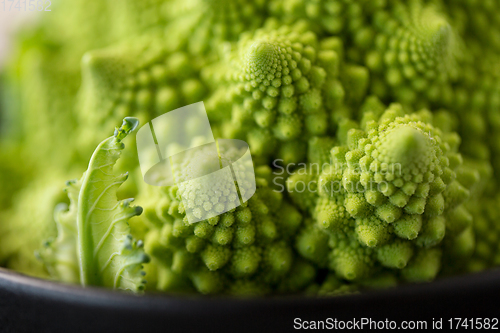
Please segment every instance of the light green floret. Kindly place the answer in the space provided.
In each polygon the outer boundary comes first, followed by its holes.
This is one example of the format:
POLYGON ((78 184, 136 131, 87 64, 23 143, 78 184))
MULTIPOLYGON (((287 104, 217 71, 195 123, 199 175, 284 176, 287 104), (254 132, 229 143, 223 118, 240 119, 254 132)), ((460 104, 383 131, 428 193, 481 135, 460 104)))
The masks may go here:
POLYGON ((500 34, 498 1, 478 1, 459 0, 455 1, 445 1, 440 9, 447 14, 446 19, 459 37, 454 39, 461 45, 458 59, 459 70, 450 89, 449 85, 443 84, 440 94, 437 89, 430 97, 417 99, 434 108, 444 107, 453 112, 458 119, 458 123, 455 130, 459 133, 463 140, 460 150, 464 156, 491 162, 497 171, 499 168, 500 162, 498 158, 500 150, 498 131, 500 122, 499 121, 498 110, 500 106, 500 52, 500 34))
POLYGON ((320 169, 315 168, 317 161, 326 160, 317 153, 310 155, 316 159, 311 161, 307 173, 292 174, 287 181, 287 189, 291 198, 302 209, 308 212, 314 221, 308 224, 299 233, 296 244, 298 252, 321 267, 327 267, 344 279, 361 281, 370 277, 382 267, 396 272, 402 271, 402 278, 413 281, 425 281, 436 276, 441 266, 442 239, 458 239, 453 243, 457 257, 470 255, 469 245, 464 241, 459 241, 471 230, 472 218, 463 204, 469 197, 469 190, 479 179, 478 172, 462 164, 462 158, 457 151, 460 140, 457 135, 434 126, 444 126, 443 117, 435 117, 426 110, 406 115, 399 105, 392 105, 384 113, 374 99, 368 99, 363 109, 360 129, 355 121, 343 121, 337 139, 315 139, 310 142, 316 152, 324 151, 325 144, 337 141, 344 144, 331 146, 331 162, 320 169), (421 257, 430 258, 428 263, 420 263, 421 257), (330 250, 324 251, 329 244, 330 250))
MULTIPOLYGON (((141 13, 131 10, 135 1, 124 0, 118 5, 114 0, 104 0, 96 2, 89 2, 85 0, 75 0, 70 3, 61 2, 43 5, 48 9, 55 11, 58 15, 46 15, 40 18, 35 29, 31 27, 20 33, 14 43, 14 51, 10 60, 2 69, 2 80, 8 88, 6 107, 2 109, 4 115, 2 121, 6 131, 22 139, 29 154, 35 158, 40 168, 53 168, 57 163, 63 171, 71 168, 76 172, 84 172, 78 162, 84 163, 87 156, 99 141, 94 142, 80 160, 75 152, 69 152, 67 148, 68 141, 75 142, 75 131, 79 118, 74 110, 78 91, 82 79, 80 63, 83 54, 90 50, 103 47, 134 34, 144 31, 133 23, 141 13), (48 144, 39 145, 40 141, 48 144)), ((122 114, 116 118, 108 125, 112 126, 126 115, 122 114)))
POLYGON ((188 52, 195 54, 203 54, 206 56, 213 56, 217 50, 221 49, 225 42, 237 40, 242 33, 256 29, 261 26, 266 16, 265 11, 265 1, 259 0, 178 0, 165 3, 165 14, 168 15, 172 30, 176 30, 177 35, 179 30, 183 32, 188 52))
POLYGON ((189 223, 183 208, 182 200, 176 187, 168 188, 153 188, 151 193, 142 199, 147 205, 144 216, 144 222, 149 228, 145 241, 147 253, 151 255, 157 272, 157 281, 156 289, 173 292, 194 291, 206 294, 223 293, 252 295, 265 294, 275 291, 288 292, 301 290, 313 280, 317 270, 309 263, 296 257, 292 245, 292 240, 302 222, 302 215, 282 198, 282 194, 269 187, 266 178, 270 170, 266 167, 256 168, 257 180, 257 191, 250 200, 223 214, 195 223, 189 223))
MULTIPOLYGON (((411 115, 405 115, 397 105, 393 105, 377 119, 375 113, 368 111, 363 116, 363 129, 350 129, 346 139, 348 147, 337 147, 333 149, 334 163, 345 166, 342 176, 342 184, 347 194, 345 204, 347 211, 356 219, 374 217, 392 228, 395 235, 402 239, 415 240, 416 244, 428 247, 440 243, 447 230, 456 235, 472 224, 472 220, 461 217, 468 214, 461 205, 469 196, 469 190, 458 181, 454 170, 462 164, 462 158, 457 151, 460 140, 456 134, 444 132, 432 125, 432 115, 425 110, 411 115)), ((463 170, 471 174, 474 170, 463 170)))
POLYGON ((203 65, 200 61, 194 62, 186 52, 180 51, 178 46, 173 42, 169 42, 163 31, 154 31, 103 49, 91 51, 85 54, 82 60, 82 86, 80 91, 79 112, 80 122, 84 124, 81 136, 85 138, 80 140, 88 142, 96 130, 96 126, 105 127, 125 116, 136 116, 142 121, 147 121, 167 112, 188 104, 198 102, 204 97, 205 87, 197 77, 198 69, 203 65))
POLYGON ((459 122, 457 127, 460 134, 465 139, 461 149, 464 155, 490 162, 495 170, 495 177, 498 183, 498 171, 500 167, 500 136, 498 135, 500 127, 500 117, 498 111, 500 107, 500 53, 485 49, 471 41, 467 45, 469 58, 467 64, 462 65, 463 79, 455 85, 455 98, 449 107, 457 115, 459 122))
POLYGON ((421 103, 421 100, 428 101, 451 101, 453 97, 452 89, 449 83, 457 77, 458 69, 456 62, 459 44, 457 35, 446 16, 433 4, 425 4, 419 0, 412 0, 407 3, 399 2, 387 9, 375 12, 372 18, 372 24, 355 32, 353 37, 356 44, 356 50, 364 52, 364 63, 371 70, 373 77, 371 89, 373 93, 380 97, 387 98, 391 97, 402 103, 421 103))
POLYGON ((295 247, 300 255, 314 263, 321 268, 326 268, 333 271, 340 279, 360 281, 370 277, 374 272, 374 266, 377 261, 374 250, 360 243, 353 228, 347 228, 334 232, 325 232, 325 229, 317 225, 314 220, 306 220, 304 227, 302 227, 296 238, 295 247))
POLYGON ((334 274, 329 274, 324 281, 320 284, 313 284, 307 289, 307 293, 312 296, 328 297, 346 295, 358 293, 358 286, 354 284, 349 284, 344 281, 340 279, 334 274))
POLYGON ((482 45, 483 49, 493 49, 498 52, 500 48, 500 5, 496 0, 473 1, 467 0, 445 0, 446 5, 445 8, 450 13, 450 17, 455 18, 456 25, 460 28, 460 32, 464 37, 482 45))
POLYGON ((182 207, 191 222, 207 219, 235 208, 240 204, 240 196, 248 198, 255 190, 252 160, 240 160, 247 149, 241 149, 231 146, 226 149, 218 150, 215 144, 212 144, 189 150, 182 154, 182 161, 173 161, 173 172, 178 189, 176 195, 182 199, 182 207), (233 180, 232 172, 237 177, 233 180))
POLYGON ((300 19, 305 19, 313 26, 315 30, 322 35, 341 34, 345 36, 346 32, 355 31, 361 28, 369 18, 369 14, 372 14, 374 10, 385 6, 386 1, 376 0, 377 1, 365 0, 352 1, 346 0, 274 0, 269 2, 269 7, 273 16, 277 17, 288 23, 292 23, 300 19))
MULTIPOLYGON (((500 231, 498 207, 500 201, 500 197, 497 195, 491 198, 482 198, 481 202, 474 202, 474 205, 470 208, 474 217, 474 226, 458 240, 463 244, 468 246, 473 253, 470 259, 457 265, 461 271, 476 272, 492 268, 500 264, 500 247, 499 245, 500 231)), ((456 250, 455 247, 450 246, 450 251, 456 250)))
POLYGON ((315 34, 307 29, 307 25, 279 26, 275 21, 269 21, 265 27, 253 33, 243 34, 233 51, 220 64, 206 70, 204 75, 217 89, 207 101, 207 110, 210 115, 224 121, 223 133, 224 137, 245 139, 249 144, 253 154, 260 156, 268 156, 274 153, 276 157, 286 157, 285 163, 304 160, 307 147, 304 138, 326 134, 330 128, 329 113, 338 109, 345 94, 337 78, 339 71, 339 56, 337 51, 341 45, 338 41, 331 44, 328 39, 321 43, 315 34))

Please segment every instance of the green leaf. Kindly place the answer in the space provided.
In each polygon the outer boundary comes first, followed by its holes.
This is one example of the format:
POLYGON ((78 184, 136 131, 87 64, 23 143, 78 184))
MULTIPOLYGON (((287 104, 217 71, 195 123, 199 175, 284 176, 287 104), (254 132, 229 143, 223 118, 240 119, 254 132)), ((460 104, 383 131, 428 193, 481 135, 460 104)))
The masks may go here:
POLYGON ((136 291, 143 289, 145 282, 141 264, 149 262, 148 256, 144 253, 142 241, 135 241, 130 234, 129 219, 142 213, 142 208, 130 205, 134 199, 117 200, 116 191, 127 178, 127 174, 117 175, 113 174, 113 168, 125 146, 121 141, 138 126, 138 121, 134 118, 125 118, 121 127, 116 129, 114 135, 100 143, 91 159, 87 170, 81 180, 69 182, 67 191, 71 202, 69 208, 63 212, 59 206, 56 212, 56 221, 58 229, 58 237, 53 241, 49 241, 44 250, 40 252, 40 256, 53 276, 67 282, 79 282, 84 286, 91 285, 136 291))

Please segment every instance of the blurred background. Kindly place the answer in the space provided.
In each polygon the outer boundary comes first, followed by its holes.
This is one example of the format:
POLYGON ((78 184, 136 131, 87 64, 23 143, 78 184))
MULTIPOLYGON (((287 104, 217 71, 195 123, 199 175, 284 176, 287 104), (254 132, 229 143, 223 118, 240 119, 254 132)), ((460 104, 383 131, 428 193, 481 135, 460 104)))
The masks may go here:
POLYGON ((4 68, 9 52, 12 47, 12 40, 14 37, 15 33, 24 27, 28 27, 33 25, 37 22, 41 12, 33 11, 10 11, 4 10, 0 5, 0 69, 4 68))

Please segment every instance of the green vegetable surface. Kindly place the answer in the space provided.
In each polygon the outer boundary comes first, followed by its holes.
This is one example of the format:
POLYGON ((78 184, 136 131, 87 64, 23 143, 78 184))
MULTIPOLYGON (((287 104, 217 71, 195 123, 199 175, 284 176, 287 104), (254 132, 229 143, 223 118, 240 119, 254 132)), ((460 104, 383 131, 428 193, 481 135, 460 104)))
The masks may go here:
MULTIPOLYGON (((54 4, 52 13, 18 34, 11 57, 0 73, 0 188, 0 264, 23 273, 59 281, 135 291, 246 295, 298 293, 310 295, 335 295, 432 280, 440 277, 485 270, 500 264, 498 208, 500 160, 500 3, 492 0, 236 0, 201 0, 93 1, 76 0, 68 4, 54 4), (134 128, 172 110, 203 100, 218 147, 206 145, 176 156, 171 165, 176 186, 153 186, 144 182, 137 154, 134 128), (234 162, 243 154, 237 149, 221 151, 220 138, 246 141, 254 162, 235 166, 234 162), (122 123, 113 136, 106 139, 115 125, 122 123), (241 177, 236 183, 221 175, 241 177), (256 190, 248 201, 241 197, 256 190), (205 184, 194 181, 203 175, 205 184), (82 174, 81 179, 66 181, 82 174)), ((196 121, 181 125, 168 123, 158 131, 197 133, 196 121)))

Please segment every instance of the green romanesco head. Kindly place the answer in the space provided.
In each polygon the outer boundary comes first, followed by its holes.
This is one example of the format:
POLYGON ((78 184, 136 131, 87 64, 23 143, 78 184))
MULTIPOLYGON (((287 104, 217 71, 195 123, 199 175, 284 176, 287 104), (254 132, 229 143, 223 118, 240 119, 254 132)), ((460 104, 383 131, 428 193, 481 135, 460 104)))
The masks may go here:
POLYGON ((371 1, 367 0, 349 1, 351 0, 274 0, 269 3, 270 12, 275 16, 288 23, 292 23, 300 19, 305 20, 313 26, 315 31, 323 35, 346 35, 350 32, 355 31, 369 19, 369 14, 373 14, 373 11, 386 5, 386 1, 382 0, 371 1))
MULTIPOLYGON (((298 171, 287 180, 287 189, 292 200, 307 210, 313 219, 297 236, 296 247, 302 256, 334 271, 339 277, 350 280, 361 280, 372 277, 380 267, 401 272, 405 280, 431 280, 439 271, 441 263, 442 241, 446 237, 450 239, 461 236, 465 232, 470 232, 471 216, 462 204, 469 196, 469 189, 479 178, 476 171, 462 166, 462 157, 457 151, 460 140, 456 134, 442 130, 439 116, 434 119, 428 110, 406 115, 400 105, 391 105, 383 114, 371 98, 363 107, 363 114, 360 128, 351 128, 344 137, 337 138, 345 144, 335 144, 336 140, 316 139, 310 143, 314 151, 325 151, 325 145, 333 143, 330 161, 317 167, 319 159, 310 161, 307 176, 298 171), (315 183, 316 187, 306 184, 307 188, 297 186, 305 180, 315 183), (460 177, 455 173, 460 169, 460 177)), ((357 127, 354 122, 344 126, 357 127)))
MULTIPOLYGON (((282 194, 269 187, 267 179, 270 171, 268 167, 256 168, 257 180, 257 190, 250 200, 222 214, 194 223, 189 222, 180 192, 183 184, 173 187, 149 189, 153 192, 142 199, 146 204, 144 216, 149 229, 145 240, 146 250, 152 257, 157 271, 157 289, 169 291, 179 291, 194 290, 206 294, 220 293, 241 294, 265 294, 275 291, 287 292, 300 290, 313 280, 317 271, 311 264, 296 257, 291 241, 302 222, 302 215, 282 197, 282 194)), ((212 198, 217 198, 220 204, 225 204, 231 200, 231 195, 218 197, 213 192, 205 204, 211 203, 212 198)), ((193 200, 204 199, 202 195, 193 200)))
POLYGON ((256 29, 261 26, 265 16, 265 2, 261 0, 254 1, 242 0, 176 0, 166 5, 171 24, 176 25, 178 30, 182 35, 186 50, 193 54, 203 54, 209 56, 214 56, 215 51, 221 48, 226 41, 232 41, 237 40, 242 33, 256 29))
MULTIPOLYGON (((145 121, 172 110, 201 100, 205 90, 204 86, 197 77, 197 67, 192 67, 193 61, 186 52, 178 51, 170 45, 162 42, 166 37, 162 32, 155 32, 108 48, 89 52, 83 57, 82 64, 83 77, 79 107, 79 113, 80 121, 95 130, 95 126, 109 127, 118 118, 125 116, 136 116, 145 121)), ((82 136, 88 137, 90 133, 84 132, 82 136)))
POLYGON ((368 216, 373 213, 379 218, 387 223, 392 223, 407 215, 415 215, 440 216, 448 205, 444 198, 447 187, 451 185, 458 188, 464 198, 468 198, 468 191, 455 180, 456 176, 453 169, 462 163, 462 158, 457 152, 459 138, 454 134, 444 135, 440 129, 433 127, 427 119, 431 114, 426 111, 406 116, 398 106, 393 105, 377 120, 365 120, 373 115, 368 112, 364 115, 365 125, 363 129, 350 129, 347 136, 348 150, 337 147, 333 149, 334 163, 345 163, 342 182, 347 194, 346 207, 350 214, 355 218, 368 216))
POLYGON ((498 224, 498 213, 499 195, 489 198, 482 198, 481 202, 473 201, 469 208, 474 217, 474 222, 468 233, 457 239, 458 244, 450 244, 449 252, 452 254, 463 248, 466 244, 472 254, 469 259, 462 262, 458 265, 454 265, 449 273, 462 272, 476 272, 485 270, 500 265, 500 250, 498 241, 500 234, 500 228, 498 224))
POLYGON ((385 98, 392 97, 403 103, 419 103, 422 99, 428 101, 448 99, 452 98, 450 82, 456 78, 458 69, 456 59, 459 54, 458 49, 459 45, 457 34, 445 15, 436 6, 418 1, 410 1, 406 3, 401 2, 384 10, 377 11, 373 16, 373 21, 371 26, 356 32, 355 37, 361 50, 366 49, 364 53, 364 62, 374 75, 371 88, 373 93, 385 98))
POLYGON ((178 188, 175 196, 182 199, 182 208, 185 212, 190 223, 211 218, 238 207, 241 201, 244 201, 255 192, 254 171, 251 159, 239 159, 246 153, 247 148, 239 148, 222 140, 217 147, 215 143, 195 148, 176 155, 172 158, 174 178, 178 188), (237 181, 233 180, 233 172, 237 181))
POLYGON ((203 73, 212 86, 218 87, 207 101, 208 116, 223 121, 223 136, 229 138, 241 138, 248 142, 254 154, 260 156, 269 156, 274 153, 289 160, 299 161, 305 158, 306 147, 303 138, 327 133, 331 129, 329 112, 333 112, 341 103, 344 93, 341 85, 337 78, 339 70, 339 57, 337 51, 341 46, 337 40, 330 43, 320 43, 316 35, 307 29, 307 25, 280 26, 274 21, 270 21, 266 26, 252 33, 243 34, 233 51, 228 55, 231 59, 229 67, 226 60, 208 69, 203 73))

